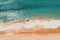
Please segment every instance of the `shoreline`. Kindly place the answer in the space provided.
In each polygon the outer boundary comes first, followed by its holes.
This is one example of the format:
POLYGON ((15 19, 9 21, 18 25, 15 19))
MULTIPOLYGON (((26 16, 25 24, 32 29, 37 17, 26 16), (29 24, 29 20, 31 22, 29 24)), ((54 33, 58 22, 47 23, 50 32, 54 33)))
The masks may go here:
POLYGON ((1 34, 8 33, 21 34, 25 33, 26 34, 34 33, 35 34, 48 34, 52 33, 52 34, 56 33, 60 33, 60 20, 56 20, 54 19, 52 20, 34 20, 24 21, 13 23, 0 23, 0 34, 3 33, 1 34))

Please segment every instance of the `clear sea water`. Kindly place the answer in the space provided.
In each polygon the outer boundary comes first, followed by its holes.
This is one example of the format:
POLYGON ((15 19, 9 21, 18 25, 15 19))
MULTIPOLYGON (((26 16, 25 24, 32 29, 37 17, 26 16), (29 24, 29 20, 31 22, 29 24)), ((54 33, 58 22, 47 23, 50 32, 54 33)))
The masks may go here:
POLYGON ((27 18, 31 18, 29 19, 34 18, 55 18, 60 20, 60 0, 0 0, 0 21, 6 22, 9 21, 18 21, 16 20, 20 21, 18 20, 23 20, 27 18))

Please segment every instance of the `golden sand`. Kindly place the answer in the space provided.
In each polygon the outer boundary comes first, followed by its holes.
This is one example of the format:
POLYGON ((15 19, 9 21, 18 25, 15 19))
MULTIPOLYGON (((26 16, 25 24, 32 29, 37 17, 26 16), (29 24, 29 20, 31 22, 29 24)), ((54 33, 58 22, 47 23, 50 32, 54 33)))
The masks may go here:
POLYGON ((18 35, 0 35, 0 40, 60 40, 60 34, 51 34, 43 35, 31 34, 22 34, 18 35))

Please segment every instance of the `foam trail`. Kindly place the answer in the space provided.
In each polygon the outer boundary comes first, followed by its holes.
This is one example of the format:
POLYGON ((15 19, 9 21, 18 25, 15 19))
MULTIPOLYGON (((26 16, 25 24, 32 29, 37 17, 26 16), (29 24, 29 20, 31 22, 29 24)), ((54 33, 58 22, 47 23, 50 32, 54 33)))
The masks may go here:
POLYGON ((7 0, 9 1, 1 2, 0 1, 0 5, 7 4, 9 4, 15 1, 13 0, 7 0))
POLYGON ((0 21, 5 22, 15 22, 23 19, 23 13, 20 11, 21 12, 17 11, 11 11, 13 12, 9 11, 7 12, 0 12, 0 21))

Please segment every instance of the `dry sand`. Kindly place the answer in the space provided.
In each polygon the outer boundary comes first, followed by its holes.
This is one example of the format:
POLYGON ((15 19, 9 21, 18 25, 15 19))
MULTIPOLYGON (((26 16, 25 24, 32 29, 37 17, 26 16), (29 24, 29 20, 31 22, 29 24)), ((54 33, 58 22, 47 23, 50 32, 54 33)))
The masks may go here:
POLYGON ((31 34, 25 34, 13 35, 9 34, 11 35, 0 35, 0 40, 60 40, 60 34, 49 34, 43 35, 31 34))

